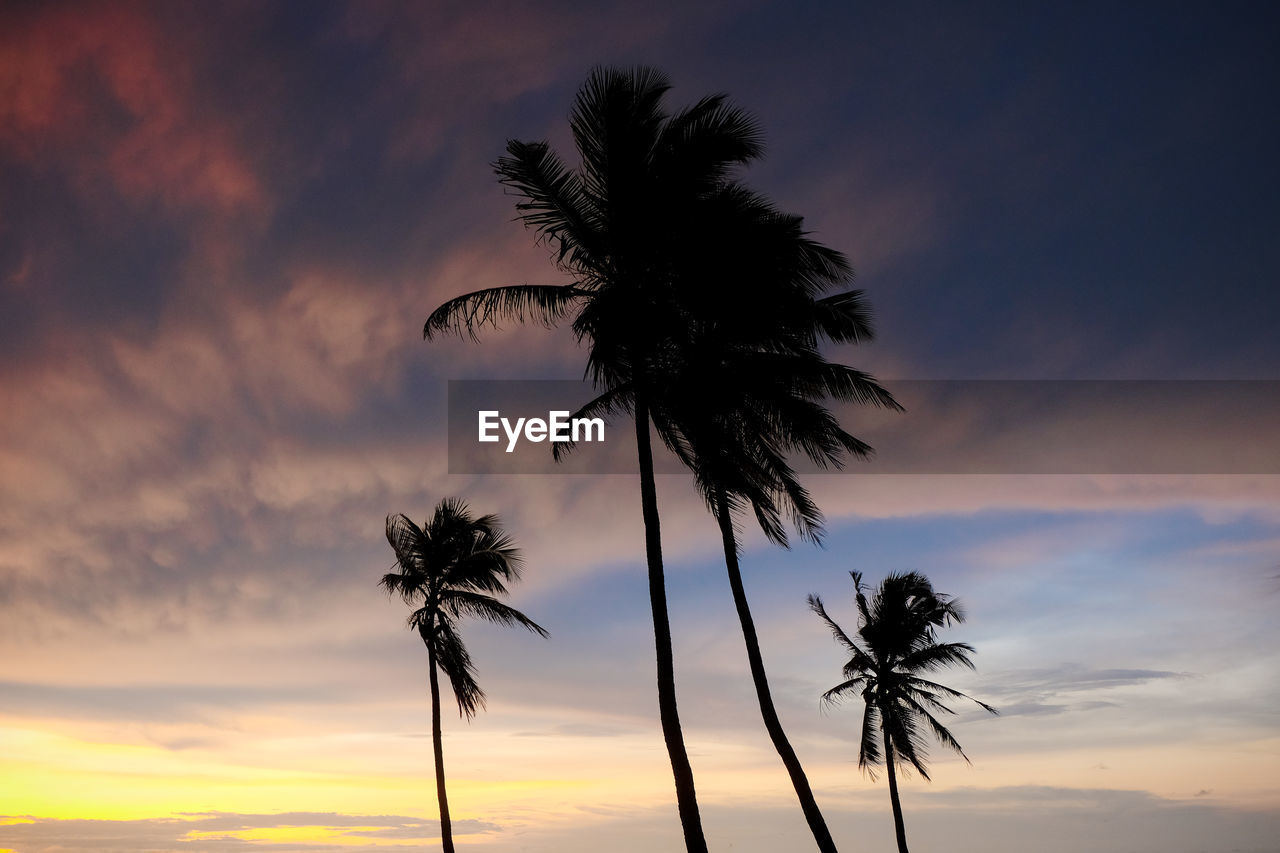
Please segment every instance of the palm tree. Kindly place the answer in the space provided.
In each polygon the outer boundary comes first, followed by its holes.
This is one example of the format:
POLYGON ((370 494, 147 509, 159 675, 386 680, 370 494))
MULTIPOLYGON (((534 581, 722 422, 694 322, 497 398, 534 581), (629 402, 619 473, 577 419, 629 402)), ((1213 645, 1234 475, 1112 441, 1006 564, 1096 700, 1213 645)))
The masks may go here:
MULTIPOLYGON (((782 515, 787 513, 803 538, 820 541, 822 516, 784 457, 790 452, 801 452, 819 465, 841 467, 844 455, 867 456, 871 448, 847 433, 821 404, 822 397, 853 399, 900 409, 891 395, 863 373, 825 361, 814 349, 786 340, 785 328, 770 328, 767 339, 728 344, 723 329, 703 334, 702 347, 677 374, 655 415, 659 436, 694 473, 697 485, 720 530, 728 575, 763 723, 786 769, 820 852, 833 853, 837 850, 799 760, 786 735, 773 702, 739 564, 734 512, 750 506, 767 538, 785 547, 788 543, 782 515)), ((863 338, 870 337, 870 323, 858 300, 844 299, 853 327, 863 338)))
POLYGON ((383 575, 380 585, 416 608, 408 618, 408 626, 417 630, 427 648, 432 709, 432 737, 443 849, 446 853, 454 852, 443 764, 438 669, 449 679, 461 716, 471 719, 485 703, 485 695, 476 681, 474 665, 461 637, 458 622, 464 616, 474 616, 497 624, 522 626, 546 638, 547 631, 518 611, 493 597, 507 595, 506 583, 519 579, 520 556, 494 515, 474 517, 464 502, 445 498, 421 528, 404 515, 387 516, 386 536, 396 555, 395 571, 383 575))
POLYGON ((659 715, 673 773, 682 828, 688 853, 706 852, 695 787, 679 718, 650 434, 652 407, 661 399, 676 341, 689 333, 688 306, 681 302, 706 255, 700 242, 736 166, 760 156, 758 128, 747 114, 726 104, 724 95, 710 96, 672 115, 661 104, 671 84, 657 70, 639 68, 629 71, 594 69, 578 94, 569 122, 583 164, 578 172, 567 169, 546 143, 508 142, 507 154, 495 163, 500 182, 515 192, 520 216, 554 252, 556 266, 572 279, 565 285, 516 285, 482 290, 445 302, 426 321, 424 337, 453 330, 474 337, 480 327, 507 319, 531 319, 550 325, 570 317, 577 340, 589 344, 587 374, 606 396, 602 404, 631 414, 635 425, 650 598, 655 640, 659 715))
POLYGON ((975 651, 967 643, 939 643, 936 628, 965 621, 962 608, 952 597, 936 593, 927 577, 917 572, 890 573, 868 603, 860 572, 850 572, 854 581, 861 645, 853 640, 828 616, 819 597, 811 595, 808 603, 852 656, 843 669, 844 681, 823 694, 824 702, 833 703, 858 691, 865 701, 858 764, 874 778, 874 767, 883 761, 887 774, 899 853, 908 852, 895 769, 912 767, 928 781, 925 732, 930 732, 942 743, 969 761, 952 733, 936 718, 936 713, 955 714, 944 699, 969 699, 992 714, 999 713, 993 707, 920 675, 953 665, 975 668, 969 656, 975 651))

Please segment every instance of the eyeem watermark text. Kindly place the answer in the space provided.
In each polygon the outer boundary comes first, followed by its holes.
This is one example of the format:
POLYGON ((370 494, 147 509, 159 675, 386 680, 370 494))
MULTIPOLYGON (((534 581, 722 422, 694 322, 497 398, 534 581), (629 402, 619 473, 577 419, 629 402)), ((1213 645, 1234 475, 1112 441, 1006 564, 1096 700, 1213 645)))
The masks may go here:
MULTIPOLYGON (((849 474, 1154 475, 1280 475, 1280 380, 892 380, 884 382, 906 408, 906 414, 844 404, 832 404, 833 413, 876 450, 874 459, 845 467, 849 474)), ((575 380, 449 380, 448 389, 449 472, 455 474, 635 474, 639 471, 631 419, 622 411, 613 412, 625 429, 610 428, 606 442, 604 424, 610 417, 574 418, 600 392, 590 382, 575 380), (547 451, 568 449, 577 438, 576 452, 554 454, 547 451)), ((653 457, 657 473, 686 474, 674 456, 659 451, 653 457)), ((800 474, 822 472, 802 456, 794 462, 800 474)))
POLYGON ((548 411, 548 419, 536 418, 517 418, 514 424, 496 410, 480 410, 478 414, 478 442, 497 442, 501 440, 497 432, 500 426, 507 438, 506 453, 512 453, 522 435, 525 440, 536 443, 546 441, 568 443, 604 441, 604 420, 600 418, 570 418, 570 411, 548 411))

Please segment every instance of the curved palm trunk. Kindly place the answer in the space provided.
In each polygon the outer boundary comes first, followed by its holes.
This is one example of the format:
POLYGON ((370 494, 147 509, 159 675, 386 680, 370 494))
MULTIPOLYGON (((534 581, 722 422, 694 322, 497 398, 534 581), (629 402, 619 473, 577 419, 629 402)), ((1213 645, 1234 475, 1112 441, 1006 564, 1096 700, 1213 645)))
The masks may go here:
POLYGON ((439 809, 443 853, 454 853, 454 848, 451 831, 451 822, 447 798, 442 749, 441 716, 439 687, 434 649, 428 644, 430 674, 429 678, 432 708, 432 738, 439 809))
POLYGON ((823 853, 837 853, 837 849, 818 806, 802 767, 784 732, 771 697, 755 627, 746 596, 738 561, 735 536, 725 491, 721 489, 716 492, 716 516, 722 535, 726 565, 734 600, 746 647, 750 670, 755 687, 763 722, 773 744, 789 774, 803 812, 819 849, 823 853))
POLYGON ((692 770, 685 746, 678 714, 675 690, 673 653, 662 560, 660 532, 647 404, 638 393, 634 405, 650 598, 655 637, 660 720, 674 776, 678 809, 688 853, 706 853, 707 847, 701 824, 692 770))
POLYGON ((908 853, 905 837, 905 832, 897 785, 894 754, 892 744, 888 732, 882 729, 889 787, 898 849, 900 853, 908 853))

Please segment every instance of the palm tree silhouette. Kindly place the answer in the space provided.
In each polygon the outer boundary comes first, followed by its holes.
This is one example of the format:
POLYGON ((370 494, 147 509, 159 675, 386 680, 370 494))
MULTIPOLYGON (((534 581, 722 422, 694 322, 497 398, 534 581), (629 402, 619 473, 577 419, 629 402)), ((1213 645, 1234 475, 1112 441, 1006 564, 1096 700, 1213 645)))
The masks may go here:
POLYGON ((443 764, 438 669, 448 678, 461 715, 471 719, 485 703, 485 695, 475 679, 475 667, 459 633, 459 620, 466 615, 505 625, 520 625, 546 638, 547 631, 518 611, 493 597, 507 595, 506 583, 519 579, 520 556, 508 535, 503 532, 495 515, 474 517, 464 502, 445 498, 421 528, 404 515, 387 516, 386 535, 396 555, 396 570, 383 575, 380 585, 416 608, 408 618, 408 626, 417 630, 427 648, 432 709, 432 738, 443 850, 447 853, 454 851, 443 764))
POLYGON ((912 766, 928 781, 925 732, 932 733, 941 743, 969 760, 950 731, 936 718, 936 713, 955 714, 943 700, 960 698, 969 699, 994 715, 999 712, 989 705, 920 675, 953 665, 975 668, 969 656, 975 651, 966 643, 938 643, 936 628, 965 621, 963 611, 956 599, 935 592, 928 578, 918 572, 892 573, 885 578, 869 602, 859 571, 850 572, 854 581, 861 645, 855 642, 827 615, 820 597, 809 595, 809 606, 821 617, 851 656, 843 669, 844 681, 826 692, 822 699, 831 704, 852 693, 860 693, 865 703, 858 764, 874 778, 874 767, 883 761, 886 766, 899 853, 908 853, 895 768, 912 766))
MULTIPOLYGON (((734 512, 750 507, 768 539, 785 547, 788 543, 782 516, 788 514, 803 538, 820 541, 822 515, 786 460, 788 453, 801 453, 820 465, 841 467, 845 454, 864 458, 871 448, 845 431, 821 402, 826 397, 900 408, 892 396, 867 375, 826 361, 814 347, 815 312, 830 309, 811 300, 807 321, 794 330, 784 323, 764 325, 745 338, 723 321, 703 331, 690 346, 691 355, 675 374, 654 414, 657 431, 671 450, 694 472, 697 485, 720 530, 728 575, 762 719, 787 772, 820 852, 833 853, 837 850, 799 760, 786 735, 773 702, 739 564, 734 512)), ((836 297, 847 329, 840 339, 870 338, 869 316, 858 298, 843 293, 836 297)), ((789 282, 777 277, 770 283, 775 291, 789 282)))
POLYGON ((510 142, 495 167, 501 182, 521 197, 516 206, 522 220, 554 251, 556 266, 573 280, 565 285, 518 285, 486 289, 450 300, 433 312, 424 327, 424 337, 452 330, 475 337, 478 329, 504 319, 535 320, 550 325, 570 317, 576 338, 589 344, 587 374, 605 394, 599 405, 634 416, 650 598, 655 640, 659 714, 672 769, 683 832, 688 853, 706 853, 693 776, 678 715, 650 431, 651 416, 667 382, 677 341, 690 334, 688 294, 693 278, 705 271, 707 223, 715 223, 732 168, 760 156, 760 143, 754 121, 716 94, 672 115, 661 104, 670 86, 665 76, 652 69, 593 69, 575 101, 569 122, 582 162, 579 172, 567 169, 546 143, 510 142))

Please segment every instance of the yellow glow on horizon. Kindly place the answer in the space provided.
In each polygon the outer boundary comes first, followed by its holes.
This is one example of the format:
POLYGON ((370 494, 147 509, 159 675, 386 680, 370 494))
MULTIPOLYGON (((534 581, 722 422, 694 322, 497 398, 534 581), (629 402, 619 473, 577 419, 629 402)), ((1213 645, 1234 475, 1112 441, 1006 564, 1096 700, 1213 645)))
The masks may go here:
MULTIPOLYGON (((249 843, 260 842, 275 844, 286 843, 300 843, 338 846, 401 847, 408 846, 419 847, 425 843, 438 842, 440 837, 437 833, 429 832, 415 838, 371 838, 353 834, 361 832, 374 832, 387 828, 378 825, 355 826, 301 825, 297 826, 264 827, 239 830, 191 830, 184 835, 184 841, 198 841, 234 839, 249 843)), ((473 834, 455 829, 454 834, 457 838, 473 834)))
MULTIPOLYGON (((49 819, 133 820, 214 812, 238 813, 331 812, 346 814, 395 814, 436 819, 435 784, 429 758, 412 772, 381 766, 372 760, 354 771, 338 752, 331 757, 332 772, 310 769, 323 764, 322 744, 310 744, 302 768, 295 766, 293 750, 280 750, 278 741, 269 741, 271 766, 261 766, 262 757, 249 749, 176 751, 145 743, 115 743, 35 728, 37 721, 24 721, 21 726, 0 727, 0 800, 6 813, 49 819)), ((579 767, 551 777, 533 760, 539 775, 476 778, 481 768, 460 766, 448 779, 454 818, 484 820, 497 810, 538 820, 583 819, 578 807, 585 800, 634 805, 665 802, 670 796, 670 778, 663 772, 611 765, 608 776, 579 767)))
POLYGON ((66 735, 28 729, 0 728, 0 799, 7 811, 47 818, 140 819, 160 815, 213 811, 259 813, 263 803, 271 803, 270 811, 347 811, 368 809, 373 813, 386 813, 389 807, 405 815, 423 812, 422 779, 367 774, 328 773, 247 765, 214 755, 185 755, 156 746, 85 741, 66 735))
MULTIPOLYGON (((408 757, 394 742, 364 735, 292 739, 257 735, 223 748, 174 750, 146 742, 112 743, 102 731, 88 735, 43 729, 41 720, 0 726, 0 802, 5 813, 45 819, 135 820, 165 818, 192 820, 202 813, 261 814, 332 812, 347 815, 399 815, 434 824, 437 798, 428 749, 408 757), (370 752, 365 761, 352 760, 351 737, 370 752)), ((516 739, 509 749, 491 732, 456 738, 448 784, 454 821, 488 821, 501 814, 504 827, 580 826, 626 813, 674 805, 674 792, 665 754, 645 734, 613 740, 609 760, 602 763, 598 741, 578 738, 516 739)), ((903 794, 917 809, 930 806, 920 792, 1034 786, 1084 790, 1105 788, 1144 791, 1178 801, 1209 790, 1215 804, 1243 807, 1276 806, 1279 796, 1272 783, 1280 738, 1225 744, 1188 743, 1162 747, 1110 745, 1086 752, 1070 750, 976 756, 973 767, 954 760, 934 764, 932 785, 916 778, 903 780, 903 794)), ((733 740, 692 740, 700 802, 738 808, 792 803, 794 795, 774 754, 763 745, 745 746, 733 740)), ((191 831, 192 840, 231 836, 247 843, 355 844, 382 848, 404 846, 408 839, 352 836, 380 828, 314 825, 191 831)), ((824 806, 854 805, 864 795, 883 790, 884 780, 872 783, 851 767, 852 754, 806 763, 812 785, 824 806)), ((484 832, 468 834, 472 846, 498 845, 503 837, 484 832)), ((11 818, 0 823, 23 823, 27 818, 11 818)))

